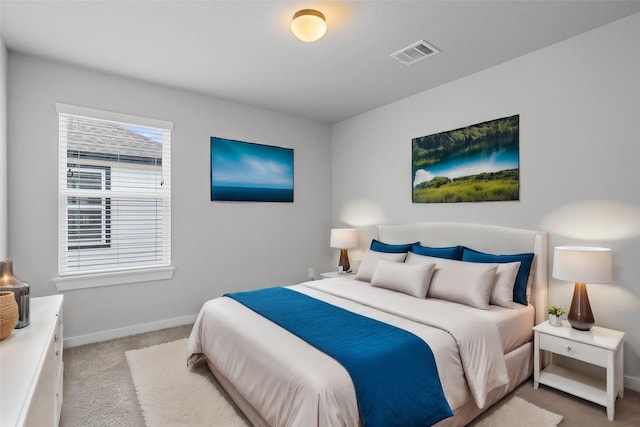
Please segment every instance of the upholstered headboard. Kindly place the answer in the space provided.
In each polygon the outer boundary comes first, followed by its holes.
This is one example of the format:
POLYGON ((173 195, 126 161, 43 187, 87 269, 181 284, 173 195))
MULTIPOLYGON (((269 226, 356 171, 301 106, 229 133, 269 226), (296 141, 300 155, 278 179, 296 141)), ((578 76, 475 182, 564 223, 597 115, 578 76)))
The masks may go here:
POLYGON ((547 274, 547 233, 539 231, 480 224, 433 222, 397 225, 377 225, 374 238, 386 243, 406 243, 419 241, 421 245, 439 247, 458 245, 462 245, 479 251, 496 254, 508 254, 534 252, 535 256, 532 267, 534 273, 531 294, 529 301, 536 309, 535 321, 536 325, 546 320, 547 294, 548 281, 547 274))

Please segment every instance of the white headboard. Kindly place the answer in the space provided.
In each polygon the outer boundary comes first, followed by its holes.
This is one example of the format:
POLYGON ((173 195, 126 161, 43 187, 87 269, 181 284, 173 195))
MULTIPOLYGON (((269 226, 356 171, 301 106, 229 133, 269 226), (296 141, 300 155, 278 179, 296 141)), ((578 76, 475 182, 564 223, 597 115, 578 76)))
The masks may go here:
POLYGON ((547 274, 547 232, 488 225, 462 223, 426 222, 400 225, 378 225, 374 238, 386 243, 406 243, 419 241, 421 245, 439 247, 461 245, 480 251, 496 254, 507 254, 533 252, 535 255, 532 267, 534 274, 530 301, 536 309, 535 321, 536 325, 546 320, 547 294, 548 281, 547 274))

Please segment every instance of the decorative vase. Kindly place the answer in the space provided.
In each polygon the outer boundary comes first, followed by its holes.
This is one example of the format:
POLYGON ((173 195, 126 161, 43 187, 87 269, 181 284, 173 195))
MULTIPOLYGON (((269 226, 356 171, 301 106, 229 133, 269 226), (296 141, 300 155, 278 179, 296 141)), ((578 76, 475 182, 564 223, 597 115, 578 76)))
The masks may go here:
POLYGON ((560 318, 560 317, 549 314, 549 323, 553 326, 562 326, 562 322, 560 318))
POLYGON ((18 329, 28 326, 30 322, 30 286, 26 283, 13 275, 12 266, 12 261, 0 261, 0 292, 9 291, 14 293, 16 304, 17 302, 19 316, 18 323, 15 327, 18 329))
POLYGON ((19 317, 18 306, 15 300, 14 293, 10 291, 2 291, 0 294, 0 340, 3 340, 9 336, 17 324, 19 317))

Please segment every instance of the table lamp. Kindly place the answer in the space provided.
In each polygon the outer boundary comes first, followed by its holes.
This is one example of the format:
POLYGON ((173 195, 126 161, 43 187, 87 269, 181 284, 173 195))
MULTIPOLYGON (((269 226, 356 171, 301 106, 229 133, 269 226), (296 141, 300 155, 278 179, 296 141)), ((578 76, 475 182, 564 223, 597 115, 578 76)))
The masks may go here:
POLYGON ((343 272, 347 272, 350 270, 350 266, 347 249, 357 247, 358 243, 357 229, 331 229, 330 245, 331 247, 340 249, 340 257, 338 266, 341 267, 343 272))
POLYGON ((578 330, 589 331, 595 322, 588 298, 586 283, 598 284, 603 283, 610 283, 612 279, 612 258, 611 249, 595 247, 567 246, 562 246, 554 248, 553 275, 556 279, 575 282, 573 296, 567 319, 573 328, 578 330))

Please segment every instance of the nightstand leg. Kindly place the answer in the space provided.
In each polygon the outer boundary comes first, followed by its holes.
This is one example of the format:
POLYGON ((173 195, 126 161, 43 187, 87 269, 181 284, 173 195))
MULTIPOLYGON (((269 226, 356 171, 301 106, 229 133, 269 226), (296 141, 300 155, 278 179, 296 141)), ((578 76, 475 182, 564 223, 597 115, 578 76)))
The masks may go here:
POLYGON ((609 420, 613 421, 615 413, 615 400, 618 394, 617 374, 617 358, 614 351, 611 350, 607 352, 607 377, 606 381, 607 405, 607 415, 609 420))
POLYGON ((617 393, 622 399, 624 392, 624 373, 623 375, 624 367, 623 359, 624 349, 624 342, 621 342, 620 347, 616 353, 616 366, 617 376, 616 380, 617 384, 617 393))
POLYGON ((539 385, 540 367, 540 357, 539 332, 536 331, 534 334, 534 369, 533 367, 534 373, 534 389, 538 389, 539 385))

